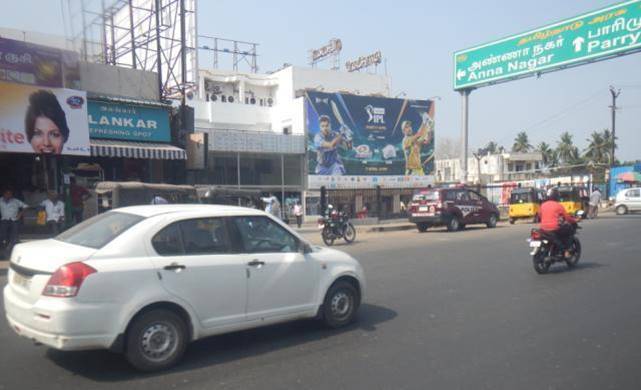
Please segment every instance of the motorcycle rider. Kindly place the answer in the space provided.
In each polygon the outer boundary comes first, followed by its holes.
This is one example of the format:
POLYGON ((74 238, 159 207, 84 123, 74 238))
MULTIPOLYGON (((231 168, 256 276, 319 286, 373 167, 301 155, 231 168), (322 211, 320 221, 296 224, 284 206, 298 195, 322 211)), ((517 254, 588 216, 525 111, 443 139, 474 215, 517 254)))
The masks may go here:
POLYGON ((548 199, 541 206, 539 211, 540 225, 540 229, 547 234, 555 238, 557 242, 561 243, 564 249, 564 256, 567 258, 571 257, 571 254, 567 248, 569 248, 568 242, 570 237, 574 234, 574 226, 577 222, 576 219, 569 215, 563 206, 559 202, 560 195, 557 188, 553 187, 548 192, 548 199))

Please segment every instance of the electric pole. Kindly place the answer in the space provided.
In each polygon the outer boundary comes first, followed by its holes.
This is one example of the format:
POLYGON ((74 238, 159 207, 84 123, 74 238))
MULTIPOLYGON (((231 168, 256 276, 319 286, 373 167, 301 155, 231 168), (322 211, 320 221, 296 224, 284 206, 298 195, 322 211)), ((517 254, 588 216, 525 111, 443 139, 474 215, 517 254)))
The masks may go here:
POLYGON ((610 166, 614 168, 615 162, 615 150, 616 144, 615 140, 616 128, 615 130, 616 122, 616 109, 617 111, 616 100, 622 91, 620 89, 616 89, 611 85, 609 88, 612 98, 612 105, 610 106, 611 110, 612 122, 611 135, 612 139, 611 152, 611 157, 610 166))

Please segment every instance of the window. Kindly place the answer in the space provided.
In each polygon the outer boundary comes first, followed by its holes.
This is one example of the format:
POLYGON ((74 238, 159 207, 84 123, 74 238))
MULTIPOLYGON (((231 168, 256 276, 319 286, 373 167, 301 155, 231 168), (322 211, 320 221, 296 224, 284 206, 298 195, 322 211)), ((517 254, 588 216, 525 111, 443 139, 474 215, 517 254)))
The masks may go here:
POLYGON ((626 196, 629 197, 641 197, 641 190, 637 189, 635 189, 627 191, 626 196))
POLYGON ((248 217, 234 217, 234 223, 238 230, 241 240, 241 244, 244 250, 249 253, 294 252, 298 251, 298 240, 283 228, 269 218, 260 216, 252 216, 248 217))
POLYGON ((481 200, 481 196, 477 193, 472 191, 468 191, 468 193, 470 200, 475 201, 479 201, 481 200))
POLYGON ((179 223, 182 234, 182 239, 184 243, 184 250, 187 255, 210 254, 219 254, 231 252, 231 245, 228 236, 224 220, 221 218, 204 218, 200 219, 194 219, 182 221, 179 223))
POLYGON ((413 200, 416 201, 438 201, 439 199, 439 192, 437 191, 429 191, 425 192, 421 192, 417 193, 413 196, 413 200))
POLYGON ((96 249, 99 249, 106 245, 122 233, 145 218, 141 216, 127 213, 117 212, 107 212, 109 213, 100 214, 81 223, 62 233, 56 237, 57 240, 76 245, 84 246, 96 249))
POLYGON ((166 227, 156 234, 152 239, 152 245, 158 254, 164 256, 180 255, 184 253, 183 244, 181 239, 180 230, 177 222, 166 227))
POLYGON ((182 255, 222 254, 231 252, 231 246, 223 218, 202 218, 186 220, 174 223, 164 228, 153 237, 152 244, 157 253, 163 256, 182 255))
POLYGON ((456 200, 459 201, 467 201, 468 199, 467 191, 460 190, 456 192, 456 200))

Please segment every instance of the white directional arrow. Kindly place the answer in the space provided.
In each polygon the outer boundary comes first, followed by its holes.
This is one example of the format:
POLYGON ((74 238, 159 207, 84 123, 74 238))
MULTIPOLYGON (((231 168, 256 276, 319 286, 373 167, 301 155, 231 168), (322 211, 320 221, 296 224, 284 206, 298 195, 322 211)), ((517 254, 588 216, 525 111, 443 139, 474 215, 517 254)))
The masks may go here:
POLYGON ((457 73, 457 80, 459 80, 459 81, 464 77, 466 76, 466 72, 463 70, 459 70, 457 73))
POLYGON ((575 53, 581 51, 583 43, 585 42, 585 39, 582 37, 578 37, 574 39, 572 43, 574 46, 575 53))

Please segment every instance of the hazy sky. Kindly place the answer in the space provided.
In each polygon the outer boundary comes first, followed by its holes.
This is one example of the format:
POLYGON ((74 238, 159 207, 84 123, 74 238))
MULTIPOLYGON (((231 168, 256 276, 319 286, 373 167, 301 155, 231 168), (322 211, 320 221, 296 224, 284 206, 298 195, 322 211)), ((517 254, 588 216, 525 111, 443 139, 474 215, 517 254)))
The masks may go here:
MULTIPOLYGON (((393 94, 404 92, 410 97, 425 98, 436 95, 443 98, 437 102, 437 144, 439 136, 460 137, 460 97, 452 89, 452 55, 454 51, 524 31, 612 4, 606 0, 585 0, 577 1, 539 0, 535 2, 487 0, 483 1, 358 1, 330 0, 310 2, 289 0, 285 1, 200 0, 198 14, 199 33, 259 43, 259 64, 261 72, 276 69, 284 63, 306 66, 308 49, 319 47, 335 36, 343 41, 342 62, 380 49, 387 61, 387 69, 392 78, 393 94)), ((618 159, 641 159, 641 53, 628 56, 545 75, 539 79, 531 78, 476 90, 470 96, 470 147, 480 147, 491 139, 509 148, 518 130, 527 130, 533 144, 543 141, 556 145, 560 132, 571 131, 579 147, 584 148, 586 139, 592 131, 610 127, 610 97, 608 86, 612 84, 622 89, 618 104, 622 108, 617 115, 618 159)), ((0 26, 60 34, 64 33, 59 0, 22 0, 4 8, 0 16, 0 26)))

